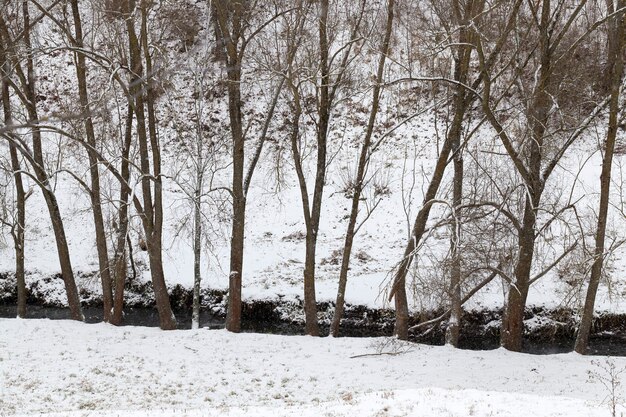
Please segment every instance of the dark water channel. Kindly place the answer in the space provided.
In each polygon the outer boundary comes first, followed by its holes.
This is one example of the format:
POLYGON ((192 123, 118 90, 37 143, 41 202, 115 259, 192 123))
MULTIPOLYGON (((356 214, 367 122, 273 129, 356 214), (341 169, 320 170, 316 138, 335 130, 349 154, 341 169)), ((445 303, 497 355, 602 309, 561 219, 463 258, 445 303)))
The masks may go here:
MULTIPOLYGON (((242 330, 246 332, 266 333, 288 335, 303 335, 303 324, 294 323, 277 320, 255 320, 243 317, 242 330)), ((593 355, 616 356, 626 356, 626 338, 616 334, 603 334, 590 337, 589 353, 593 355)), ((524 341, 523 352, 534 354, 550 354, 573 352, 574 338, 555 338, 546 340, 528 339, 524 341)), ((141 307, 127 307, 124 313, 124 326, 135 326, 158 327, 159 323, 157 310, 153 308, 141 307)), ((460 348, 471 350, 490 350, 499 348, 499 341, 497 337, 486 335, 462 335, 460 339, 460 348)), ((27 318, 48 319, 69 319, 69 310, 66 308, 29 305, 27 309, 27 318)), ((355 337, 371 337, 390 336, 391 329, 371 328, 352 328, 344 326, 343 335, 355 337)), ((200 318, 201 328, 219 329, 224 328, 225 318, 207 311, 201 311, 200 318)), ((95 323, 102 322, 102 307, 83 307, 86 323, 95 323)), ((190 311, 183 310, 175 312, 178 322, 178 329, 191 329, 191 315, 190 311)), ((0 305, 0 318, 14 318, 16 314, 16 305, 0 305)), ((320 329, 323 336, 328 335, 328 326, 321 324, 320 329)), ((421 341, 430 344, 439 344, 435 341, 421 341)))

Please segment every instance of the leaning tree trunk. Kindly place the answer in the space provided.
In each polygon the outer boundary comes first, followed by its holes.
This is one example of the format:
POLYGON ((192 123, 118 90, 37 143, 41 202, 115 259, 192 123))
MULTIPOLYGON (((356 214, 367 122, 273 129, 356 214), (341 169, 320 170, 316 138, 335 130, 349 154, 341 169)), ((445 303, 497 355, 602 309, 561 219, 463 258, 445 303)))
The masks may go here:
POLYGON ((356 232, 356 223, 359 209, 359 205, 366 173, 366 168, 371 156, 371 152, 370 148, 375 122, 378 112, 383 75, 391 37, 395 4, 394 0, 389 0, 387 7, 387 21, 384 39, 380 51, 380 55, 375 82, 373 90, 373 97, 372 106, 364 140, 361 150, 359 160, 355 181, 355 186, 353 191, 352 202, 348 226, 345 237, 335 310, 331 326, 330 332, 333 337, 339 337, 340 322, 344 312, 345 296, 350 260, 354 237, 356 232))
MULTIPOLYGON (((584 355, 587 351, 593 317, 596 294, 602 274, 603 265, 605 254, 605 239, 610 193, 612 163, 619 121, 618 119, 620 108, 619 102, 620 96, 620 90, 624 69, 623 53, 624 49, 624 12, 616 16, 614 21, 609 22, 609 62, 614 63, 610 71, 610 88, 609 119, 600 179, 600 195, 598 219, 595 240, 594 258, 582 316, 575 344, 575 351, 584 355)), ((619 0, 617 9, 623 8, 626 4, 625 0, 619 0)))
POLYGON ((406 276, 414 258, 415 251, 424 234, 426 226, 432 206, 445 172, 452 146, 452 139, 448 135, 444 142, 436 163, 434 172, 424 197, 423 204, 417 215, 402 259, 396 268, 394 280, 388 296, 388 300, 395 299, 396 318, 395 321, 394 333, 400 340, 408 340, 408 302, 406 292, 406 276))
POLYGON ((41 132, 38 126, 39 120, 36 104, 37 100, 36 96, 35 75, 30 34, 31 26, 28 7, 28 1, 23 1, 24 26, 23 37, 27 52, 26 64, 27 68, 27 80, 24 87, 27 100, 26 107, 32 131, 34 170, 45 200, 49 213, 55 238, 60 265, 65 287, 71 318, 75 320, 84 321, 78 290, 75 281, 63 222, 55 194, 50 186, 49 178, 45 169, 42 146, 41 132))
MULTIPOLYGON (((107 240, 102 212, 100 178, 98 160, 94 152, 97 147, 87 85, 87 72, 84 53, 76 52, 76 71, 81 109, 84 118, 85 131, 88 144, 93 151, 88 152, 91 180, 91 189, 90 194, 95 230, 96 245, 99 264, 99 272, 103 294, 103 306, 104 312, 103 317, 105 322, 110 322, 113 308, 113 301, 112 286, 107 244, 107 240)), ((71 5, 74 23, 75 33, 74 44, 79 50, 83 49, 83 35, 81 18, 78 4, 78 0, 72 0, 71 5)))

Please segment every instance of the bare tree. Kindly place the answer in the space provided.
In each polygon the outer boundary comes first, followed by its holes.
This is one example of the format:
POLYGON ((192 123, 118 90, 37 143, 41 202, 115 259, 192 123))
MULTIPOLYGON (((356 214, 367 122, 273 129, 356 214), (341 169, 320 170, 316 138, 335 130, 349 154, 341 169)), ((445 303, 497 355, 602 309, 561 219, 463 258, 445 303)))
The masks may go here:
MULTIPOLYGON (((110 322, 113 311, 113 294, 106 235, 102 210, 99 166, 96 157, 93 152, 88 152, 91 180, 90 196, 94 220, 96 244, 99 266, 99 272, 103 296, 104 322, 110 322)), ((82 24, 78 0, 71 0, 71 7, 74 26, 74 36, 70 37, 70 41, 76 49, 76 74, 81 108, 80 113, 85 115, 84 122, 84 128, 88 144, 93 148, 97 149, 96 137, 91 112, 90 98, 87 83, 87 72, 85 55, 79 51, 84 48, 82 24)))
MULTIPOLYGON (((432 207, 436 202, 436 198, 453 150, 457 168, 462 174, 460 148, 460 139, 465 112, 471 101, 466 91, 469 74, 471 50, 467 44, 473 36, 468 28, 469 24, 475 24, 473 19, 479 16, 484 6, 484 2, 480 0, 467 2, 464 9, 460 10, 461 5, 456 2, 455 18, 459 23, 459 40, 458 53, 455 59, 454 79, 449 80, 444 77, 424 78, 429 81, 448 82, 452 84, 454 89, 454 119, 439 152, 434 171, 424 197, 422 206, 416 216, 410 237, 402 259, 396 267, 394 279, 388 297, 395 300, 396 318, 394 333, 401 339, 406 340, 408 336, 408 302, 406 292, 406 277, 414 257, 417 248, 424 235, 432 207)), ((454 299, 453 318, 457 320, 460 313, 459 293, 454 299)), ((455 197, 462 197, 462 189, 457 186, 455 197)), ((453 280, 460 280, 460 271, 456 270, 454 274, 453 280)), ((451 337, 454 339, 459 330, 451 329, 455 334, 451 337)), ((474 84, 478 84, 481 78, 477 78, 474 84)), ((459 284, 454 283, 453 288, 458 288, 459 284)))
POLYGON ((252 40, 272 22, 288 11, 279 9, 280 3, 274 4, 268 19, 261 19, 257 27, 251 27, 251 17, 254 11, 261 12, 259 5, 237 0, 219 0, 213 3, 221 36, 226 52, 225 66, 227 75, 229 120, 232 143, 232 186, 230 190, 233 209, 230 257, 228 303, 226 327, 229 331, 237 332, 241 331, 241 296, 245 230, 245 220, 246 200, 250 185, 265 143, 267 132, 275 110, 279 95, 284 83, 279 82, 267 111, 263 126, 246 172, 244 120, 242 109, 243 104, 241 91, 242 77, 242 66, 247 48, 252 40))
MULTIPOLYGON (((15 202, 17 214, 15 221, 12 221, 10 225, 15 251, 15 273, 17 288, 17 317, 25 317, 26 313, 26 301, 27 297, 25 279, 25 234, 26 212, 26 200, 28 196, 24 188, 24 184, 21 171, 21 165, 18 151, 14 141, 9 141, 9 146, 11 165, 14 180, 16 201, 15 202)), ((10 127, 13 123, 9 86, 10 67, 3 44, 4 43, 0 42, 0 60, 2 75, 2 102, 4 114, 4 125, 10 127)), ((12 135, 14 132, 8 132, 7 135, 12 135)))
MULTIPOLYGON (((25 51, 25 71, 16 52, 8 50, 17 44, 3 16, 0 16, 0 39, 6 54, 9 58, 20 83, 20 88, 11 83, 14 90, 26 108, 32 137, 32 152, 22 144, 19 148, 23 155, 29 160, 45 199, 52 223, 61 269, 66 291, 71 317, 75 320, 84 320, 82 309, 72 267, 64 226, 56 196, 50 185, 50 178, 44 165, 41 131, 39 124, 34 56, 34 51, 31 41, 31 31, 32 27, 28 0, 23 0, 22 9, 23 26, 20 35, 25 51)), ((6 137, 15 143, 15 138, 6 137)))
POLYGON ((387 17, 383 41, 380 47, 380 54, 372 95, 372 103, 364 138, 361 148, 356 175, 353 182, 351 209, 344 243, 335 309, 330 332, 333 337, 339 336, 340 321, 343 315, 348 274, 353 243, 357 231, 357 219, 359 212, 359 206, 369 163, 373 152, 372 139, 376 118, 378 114, 385 66, 391 40, 394 18, 395 0, 387 0, 387 17))
POLYGON ((129 91, 134 99, 133 104, 137 125, 137 132, 140 154, 141 184, 143 203, 143 210, 140 214, 145 234, 148 253, 150 261, 150 269, 161 328, 167 330, 176 329, 176 320, 172 311, 164 275, 162 253, 163 213, 163 205, 160 146, 156 128, 154 84, 152 78, 155 74, 152 65, 152 59, 149 47, 147 20, 148 16, 148 5, 145 1, 139 4, 140 22, 140 37, 137 36, 134 13, 136 8, 136 0, 128 0, 125 11, 129 45, 131 78, 129 91), (150 153, 152 157, 152 164, 150 160, 150 153))
POLYGON ((608 29, 607 70, 606 76, 610 81, 610 94, 608 127, 603 148, 604 152, 600 180, 600 198, 595 243, 594 258, 584 307, 575 345, 576 353, 586 354, 588 342, 594 311, 595 298, 602 273, 605 256, 605 240, 611 183, 611 173, 617 133, 619 123, 618 116, 620 109, 621 88, 624 69, 624 46, 625 16, 626 0, 606 0, 607 14, 612 16, 607 22, 608 29))
POLYGON ((575 75, 566 63, 580 46, 580 40, 593 29, 593 25, 588 29, 577 23, 587 2, 583 1, 570 8, 568 1, 559 1, 554 6, 550 0, 544 0, 527 6, 519 16, 519 24, 526 25, 526 30, 518 29, 515 33, 515 44, 522 46, 512 55, 508 52, 502 62, 510 62, 514 72, 508 80, 501 82, 502 90, 498 90, 494 78, 495 72, 487 68, 489 61, 482 36, 476 36, 476 47, 479 58, 479 65, 484 86, 481 96, 483 112, 497 135, 523 183, 523 207, 521 216, 509 215, 517 231, 518 245, 513 277, 503 274, 509 286, 501 333, 501 344, 508 350, 521 351, 522 343, 524 310, 529 288, 545 271, 531 277, 537 238, 547 227, 538 223, 538 215, 542 207, 542 198, 549 178, 570 147, 582 134, 606 104, 606 100, 591 109, 587 106, 581 106, 582 97, 570 96, 561 85, 567 79, 567 86, 575 75), (502 123, 500 110, 494 110, 511 91, 513 85, 522 96, 523 104, 522 114, 527 124, 514 131, 502 123))

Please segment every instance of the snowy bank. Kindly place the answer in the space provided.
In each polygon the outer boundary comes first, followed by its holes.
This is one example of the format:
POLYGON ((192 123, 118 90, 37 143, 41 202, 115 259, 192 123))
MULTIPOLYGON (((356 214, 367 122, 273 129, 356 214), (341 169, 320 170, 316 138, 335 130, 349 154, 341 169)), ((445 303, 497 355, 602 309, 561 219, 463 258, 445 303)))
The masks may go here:
POLYGON ((35 415, 112 417, 181 416, 303 415, 422 416, 611 416, 606 400, 608 391, 599 378, 609 376, 609 362, 619 371, 626 366, 626 359, 591 358, 573 354, 536 356, 503 351, 467 351, 403 343, 387 338, 342 338, 338 339, 252 334, 233 334, 220 330, 174 331, 166 332, 153 328, 128 327, 118 328, 103 324, 90 325, 65 321, 0 319, 0 416, 35 415))

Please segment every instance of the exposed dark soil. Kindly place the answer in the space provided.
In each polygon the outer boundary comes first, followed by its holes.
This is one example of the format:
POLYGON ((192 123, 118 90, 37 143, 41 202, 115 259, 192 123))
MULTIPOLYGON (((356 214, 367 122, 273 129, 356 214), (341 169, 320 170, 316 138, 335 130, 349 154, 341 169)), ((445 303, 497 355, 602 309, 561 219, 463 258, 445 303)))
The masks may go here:
MULTIPOLYGON (((572 351, 578 319, 573 311, 568 309, 548 310, 541 308, 530 308, 526 312, 527 323, 523 351, 530 353, 541 354, 559 353, 572 351)), ((243 304, 242 331, 295 335, 304 334, 302 302, 286 301, 277 299, 248 301, 243 304)), ((498 348, 501 311, 494 310, 466 311, 463 316, 460 343, 460 348, 478 350, 498 348)), ((364 337, 391 336, 393 329, 394 315, 392 310, 372 309, 358 305, 347 305, 341 330, 341 336, 364 337)), ((596 318, 590 344, 590 354, 626 356, 626 315, 605 314, 596 318)), ((158 326, 158 316, 150 283, 128 285, 127 291, 127 304, 125 308, 124 325, 158 326)), ((201 296, 201 327, 223 328, 226 309, 224 290, 204 290, 201 296)), ((69 310, 63 306, 46 301, 45 295, 35 289, 29 293, 27 318, 69 319, 69 310)), ((181 286, 171 288, 170 297, 180 329, 191 328, 191 312, 192 292, 181 286)), ((10 277, 0 275, 0 317, 16 317, 16 294, 10 277)), ((438 345, 444 344, 445 320, 433 326, 421 328, 411 334, 410 339, 416 342, 438 345)), ((102 322, 102 305, 98 297, 83 291, 81 295, 87 323, 102 322)), ((334 308, 333 303, 318 303, 321 335, 327 335, 334 308)), ((442 311, 433 311, 411 317, 410 326, 422 323, 440 315, 442 311)))

